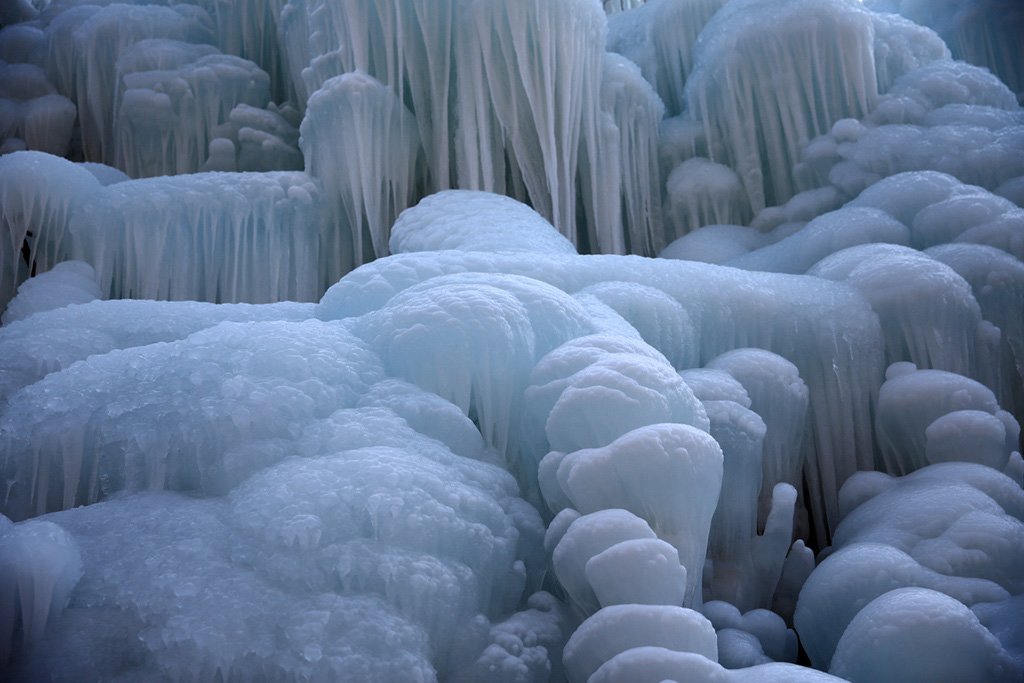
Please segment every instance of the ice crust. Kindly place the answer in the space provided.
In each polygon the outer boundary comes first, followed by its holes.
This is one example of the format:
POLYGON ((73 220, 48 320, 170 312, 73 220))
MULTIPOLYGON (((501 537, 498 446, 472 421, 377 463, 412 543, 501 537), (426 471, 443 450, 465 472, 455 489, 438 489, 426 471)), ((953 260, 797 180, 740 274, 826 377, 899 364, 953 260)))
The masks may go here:
POLYGON ((1019 12, 1002 0, 366 0, 158 0, 12 0, 0 13, 0 680, 83 681, 636 681, 1021 680, 1024 676, 1024 471, 1019 420, 1024 418, 1024 157, 1019 12), (802 647, 814 669, 794 664, 802 647))

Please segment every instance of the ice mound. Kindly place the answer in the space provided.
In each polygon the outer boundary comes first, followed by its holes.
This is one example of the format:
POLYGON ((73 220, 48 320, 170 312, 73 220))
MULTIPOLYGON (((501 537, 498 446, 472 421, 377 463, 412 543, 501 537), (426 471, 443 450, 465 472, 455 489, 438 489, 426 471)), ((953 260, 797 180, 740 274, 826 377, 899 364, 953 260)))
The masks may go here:
POLYGON ((673 236, 684 236, 704 226, 726 224, 747 224, 752 217, 748 196, 740 178, 730 167, 699 157, 695 157, 684 162, 671 171, 666 181, 667 203, 665 210, 667 223, 671 227, 673 236))
POLYGON ((492 252, 532 252, 558 254, 574 254, 575 250, 570 242, 553 228, 550 223, 531 208, 510 198, 490 193, 465 190, 447 190, 426 197, 414 206, 403 211, 391 228, 389 247, 392 253, 450 250, 492 252))
POLYGON ((77 114, 75 104, 57 92, 47 79, 44 70, 36 64, 26 63, 3 64, 0 60, 0 145, 0 149, 7 152, 23 149, 34 150, 63 156, 70 151, 72 133, 77 114))
POLYGON ((117 104, 114 98, 117 91, 117 60, 138 41, 148 39, 166 39, 198 44, 213 43, 213 22, 209 15, 197 6, 184 4, 173 8, 144 5, 111 4, 94 10, 83 10, 83 14, 68 18, 68 24, 53 23, 49 26, 51 79, 60 91, 72 99, 78 107, 84 153, 86 160, 114 165, 114 121, 117 104), (64 85, 73 82, 74 88, 64 85))
POLYGON ((898 245, 868 244, 843 250, 820 261, 809 270, 807 274, 851 284, 866 297, 881 320, 885 342, 887 363, 910 361, 921 367, 934 368, 987 380, 985 328, 980 309, 968 283, 949 267, 912 249, 898 245))
POLYGON ((984 602, 999 602, 1021 592, 1020 557, 1024 543, 1024 493, 1017 482, 986 466, 963 463, 934 464, 897 480, 878 473, 857 474, 842 489, 848 511, 835 533, 835 551, 821 562, 805 583, 796 609, 795 626, 814 666, 828 667, 844 631, 868 602, 897 588, 919 587, 941 592, 968 606, 984 602))
POLYGON ((830 668, 831 672, 850 681, 933 681, 938 679, 1004 681, 1018 680, 1024 671, 1017 667, 995 637, 980 623, 976 615, 962 603, 939 592, 923 588, 905 588, 891 591, 869 602, 850 623, 837 646, 830 668))
POLYGON ((278 170, 302 170, 305 162, 299 149, 299 129, 300 119, 297 111, 289 103, 279 107, 272 102, 264 108, 258 108, 243 103, 236 106, 229 113, 225 122, 212 130, 208 156, 199 171, 244 172, 268 172, 278 170))
MULTIPOLYGON (((721 449, 706 432, 686 424, 656 424, 629 432, 604 448, 576 450, 561 457, 556 474, 559 486, 575 508, 585 515, 613 508, 627 510, 647 521, 658 537, 675 547, 688 577, 685 605, 699 604, 699 590, 707 543, 720 487, 714 483, 721 480, 721 449), (650 484, 656 477, 661 480, 657 487, 650 484)), ((552 453, 547 458, 559 458, 559 453, 552 453)))
POLYGON ((982 463, 1000 470, 1005 468, 1012 453, 1017 450, 1020 428, 1013 416, 1000 408, 992 391, 983 385, 966 377, 945 371, 925 369, 907 372, 892 373, 880 390, 876 421, 876 431, 883 462, 888 473, 897 475, 906 474, 931 463, 953 460, 982 463))
POLYGON ((1020 14, 1012 3, 995 0, 952 0, 936 3, 921 2, 917 0, 869 0, 866 5, 878 12, 896 12, 919 24, 934 29, 949 45, 955 58, 990 69, 1015 92, 1024 93, 1024 73, 1021 69, 1020 37, 1024 27, 1020 14))
POLYGON ((195 302, 163 302, 128 300, 92 302, 38 313, 29 320, 13 322, 0 328, 0 404, 5 404, 13 392, 38 380, 47 374, 66 368, 75 362, 96 354, 105 354, 109 351, 183 339, 193 333, 226 321, 255 322, 264 320, 301 321, 311 318, 312 304, 283 303, 259 305, 239 304, 219 305, 195 302))
POLYGON ((698 612, 677 606, 618 605, 602 609, 583 622, 566 644, 564 660, 568 680, 573 683, 585 683, 602 664, 622 652, 641 646, 661 647, 676 652, 693 652, 715 662, 719 658, 712 624, 698 612))
POLYGON ((870 208, 848 207, 820 215, 809 222, 799 231, 772 244, 725 261, 724 265, 751 270, 800 274, 808 272, 817 262, 834 253, 862 244, 886 243, 907 246, 910 241, 910 229, 882 210, 870 208))
POLYGON ((74 304, 83 304, 101 298, 101 293, 96 283, 93 268, 88 264, 81 261, 63 261, 47 272, 30 279, 20 285, 17 294, 7 307, 0 319, 4 325, 22 319, 39 312, 57 309, 74 304))
POLYGON ((122 489, 137 490, 146 488, 221 491, 227 482, 223 452, 249 442, 298 436, 304 422, 355 404, 370 385, 383 377, 378 359, 339 325, 309 321, 302 323, 225 323, 180 341, 115 351, 97 356, 50 375, 9 398, 0 432, 4 444, 0 478, 10 483, 5 507, 16 518, 91 503, 122 489))

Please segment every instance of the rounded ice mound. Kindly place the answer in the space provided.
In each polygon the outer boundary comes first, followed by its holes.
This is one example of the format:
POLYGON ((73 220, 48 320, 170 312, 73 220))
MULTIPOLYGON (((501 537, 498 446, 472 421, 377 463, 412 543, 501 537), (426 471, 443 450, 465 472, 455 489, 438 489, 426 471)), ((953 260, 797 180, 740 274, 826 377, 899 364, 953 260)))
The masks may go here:
POLYGON ((229 484, 223 456, 229 449, 262 440, 295 439, 313 419, 326 417, 339 408, 354 406, 364 393, 384 375, 379 359, 339 323, 301 322, 223 323, 182 340, 96 355, 52 374, 12 396, 0 423, 0 480, 15 481, 5 499, 6 513, 15 518, 91 503, 120 490, 157 489, 220 491, 229 484))
POLYGON ((553 228, 552 224, 531 208, 515 199, 488 192, 465 190, 447 190, 425 197, 416 205, 403 211, 393 225, 389 245, 391 253, 452 250, 494 252, 516 252, 558 254, 575 254, 576 250, 568 239, 553 228))
POLYGON ((801 230, 775 243, 726 261, 724 265, 751 270, 802 274, 823 258, 838 251, 861 244, 876 243, 888 243, 907 245, 910 240, 910 230, 890 215, 878 209, 851 207, 847 207, 815 217, 801 230))
POLYGON ((1008 476, 983 465, 964 463, 940 463, 895 480, 880 473, 859 473, 843 487, 848 506, 860 502, 841 522, 834 535, 835 552, 820 563, 807 580, 799 597, 794 623, 812 663, 819 668, 827 667, 844 630, 866 603, 894 589, 910 587, 928 588, 952 597, 968 607, 981 602, 999 602, 1024 591, 1024 578, 1020 571, 1024 558, 1024 491, 1008 476))
POLYGON ((697 364, 699 340, 690 316, 682 304, 663 290, 633 282, 608 281, 582 289, 580 293, 591 294, 614 310, 635 328, 646 342, 663 353, 677 369, 692 367, 697 364))
POLYGON ((3 312, 2 321, 5 325, 16 320, 26 318, 38 312, 62 308, 68 305, 86 303, 102 297, 94 278, 94 270, 89 264, 79 261, 65 261, 59 263, 50 270, 35 276, 20 285, 16 297, 9 302, 7 309, 3 312))
POLYGON ((849 284, 864 295, 881 320, 888 363, 908 360, 922 367, 931 367, 971 376, 979 376, 976 348, 979 344, 979 329, 983 323, 979 306, 968 283, 950 267, 911 248, 893 244, 867 244, 842 250, 818 262, 808 271, 809 275, 849 284))
POLYGON ((1016 445, 1019 428, 1011 414, 1001 410, 992 391, 980 383, 964 376, 940 370, 924 369, 897 375, 887 380, 880 389, 876 417, 876 434, 886 468, 890 474, 905 474, 931 463, 928 453, 940 460, 946 460, 940 454, 956 447, 958 440, 966 433, 983 440, 963 450, 957 460, 969 460, 992 465, 1001 459, 1001 470, 1016 445), (990 441, 997 432, 1002 435, 1002 442, 990 441), (982 445, 990 445, 996 449, 994 453, 982 445))
POLYGON ((765 241, 765 235, 748 227, 736 225, 707 225, 684 235, 671 242, 657 257, 661 258, 694 261, 717 264, 742 255, 762 246, 765 241))
POLYGON ((581 513, 596 513, 602 509, 617 508, 629 511, 647 521, 661 539, 667 541, 679 551, 679 558, 688 575, 686 601, 687 606, 699 603, 699 590, 712 519, 718 502, 723 470, 722 450, 706 431, 685 424, 654 424, 630 431, 605 447, 579 450, 563 456, 555 474, 560 487, 581 513))
POLYGON ((922 588, 905 588, 891 591, 875 599, 861 610, 843 633, 830 666, 830 672, 854 683, 928 683, 939 680, 1008 682, 1019 680, 1023 672, 1016 667, 995 636, 980 623, 977 616, 961 602, 939 592, 922 588))
POLYGON ((649 646, 660 647, 677 652, 693 652, 715 662, 719 656, 714 629, 710 621, 698 612, 683 607, 666 605, 616 605, 602 609, 583 622, 566 644, 563 661, 569 683, 586 683, 599 667, 619 653, 638 647, 649 646))

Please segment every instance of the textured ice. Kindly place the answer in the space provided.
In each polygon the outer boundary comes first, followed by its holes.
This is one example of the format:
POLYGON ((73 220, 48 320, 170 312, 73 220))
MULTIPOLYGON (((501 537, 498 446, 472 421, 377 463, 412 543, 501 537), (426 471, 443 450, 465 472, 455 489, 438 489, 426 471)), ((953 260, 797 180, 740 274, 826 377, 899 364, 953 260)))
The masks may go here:
POLYGON ((951 60, 968 44, 994 50, 982 59, 1007 74, 1001 39, 1017 26, 997 0, 650 0, 366 0, 251 0, 147 5, 148 0, 13 0, 0 15, 0 255, 3 305, 27 279, 0 332, 0 506, 20 524, 0 516, 0 539, 31 525, 57 523, 82 556, 82 581, 31 613, 7 607, 4 680, 373 681, 830 681, 830 675, 795 665, 794 619, 813 665, 858 679, 925 678, 973 667, 964 677, 1015 680, 1024 675, 1021 617, 1024 462, 1020 450, 1024 201, 1018 96, 984 68, 951 60), (117 300, 70 303, 77 297, 146 296, 217 301, 317 300, 322 302, 254 305, 117 300), (102 285, 71 293, 63 284, 83 257, 102 285), (704 647, 685 653, 664 614, 696 627, 704 647), (116 162, 134 174, 188 172, 140 181, 97 161, 116 162), (86 165, 22 151, 37 146, 86 165))
POLYGON ((313 301, 322 287, 322 275, 316 267, 325 231, 322 224, 325 199, 317 180, 299 171, 261 174, 198 174, 144 179, 114 184, 80 202, 70 221, 71 256, 93 264, 101 291, 110 297, 262 303, 285 300, 313 301))
POLYGON ((224 321, 253 322, 264 320, 286 320, 296 322, 310 318, 313 305, 290 303, 258 305, 240 304, 222 305, 194 302, 160 302, 133 300, 94 301, 93 302, 39 313, 31 319, 0 327, 0 403, 5 403, 13 392, 91 355, 122 349, 178 340, 224 321))
POLYGON ((58 309, 68 305, 88 303, 101 297, 101 292, 96 284, 93 268, 88 264, 81 261, 63 261, 48 271, 26 281, 19 286, 17 294, 9 303, 0 320, 5 325, 43 311, 58 309))
POLYGON ((334 223, 324 242, 325 255, 323 262, 328 283, 332 283, 353 266, 387 253, 390 227, 401 212, 410 205, 420 143, 414 117, 391 89, 367 74, 358 71, 331 78, 309 98, 307 113, 300 128, 301 135, 299 143, 305 157, 307 171, 322 182, 334 223))
POLYGON ((569 291, 611 279, 659 288, 683 304, 699 334, 701 359, 710 359, 728 350, 754 346, 778 353, 796 365, 812 397, 848 395, 854 400, 810 400, 809 430, 816 437, 804 439, 810 496, 808 502, 820 534, 827 534, 825 518, 836 515, 834 492, 843 480, 858 469, 871 469, 874 459, 870 423, 873 397, 882 376, 882 349, 878 319, 863 298, 848 287, 817 278, 754 273, 665 259, 606 256, 564 257, 529 255, 440 252, 400 254, 376 261, 346 276, 326 293, 316 311, 324 319, 358 315, 381 308, 399 292, 443 273, 500 272, 528 275, 569 291), (784 314, 793 324, 782 336, 771 333, 772 321, 784 314))
POLYGON ((962 603, 939 592, 923 588, 905 588, 891 591, 868 603, 851 622, 840 640, 830 666, 830 672, 851 681, 933 681, 941 679, 962 680, 1017 681, 1024 671, 1015 664, 996 638, 980 623, 976 615, 962 603))
POLYGON ((242 104, 263 108, 269 101, 270 77, 255 64, 235 56, 221 54, 209 46, 195 46, 177 41, 152 39, 140 41, 122 53, 116 63, 117 81, 113 117, 113 153, 108 162, 136 178, 197 172, 204 161, 216 127, 227 122, 233 109, 242 104))
POLYGON ((6 508, 16 518, 93 502, 122 489, 158 488, 222 490, 228 477, 223 456, 226 450, 255 441, 298 436, 304 422, 327 415, 339 408, 353 406, 370 385, 383 377, 379 361, 340 325, 310 321, 302 323, 225 323, 177 342, 139 347, 98 355, 51 375, 10 397, 0 430, 3 443, 2 480, 11 482, 5 497, 6 508))
POLYGON ((570 242, 553 228, 549 222, 529 207, 507 197, 484 192, 464 190, 449 190, 430 195, 402 213, 391 228, 389 247, 391 253, 448 250, 497 252, 533 252, 555 254, 574 254, 575 250, 570 242))
POLYGON ((602 664, 620 653, 637 647, 648 646, 660 647, 677 652, 691 652, 716 662, 718 654, 714 631, 710 622, 698 612, 678 606, 619 605, 602 609, 583 622, 566 644, 564 659, 567 677, 571 683, 585 683, 602 664))
POLYGON ((55 621, 64 609, 82 573, 82 561, 77 544, 62 527, 47 521, 29 520, 14 525, 0 514, 0 667, 6 668, 15 644, 25 649, 42 639, 48 623, 55 621))
POLYGON ((802 643, 815 667, 828 667, 843 632, 861 609, 873 599, 897 588, 918 587, 939 591, 969 606, 981 602, 999 602, 1021 591, 1019 569, 1024 538, 1024 495, 1019 484, 987 466, 963 463, 946 463, 931 466, 896 480, 877 473, 855 476, 845 487, 862 502, 846 516, 835 532, 835 551, 819 564, 803 586, 794 621, 802 643), (870 487, 858 495, 852 493, 860 488, 865 476, 870 487))
POLYGON ((769 204, 782 203, 795 193, 790 172, 802 146, 827 130, 839 119, 867 115, 878 93, 872 57, 873 37, 872 14, 851 0, 769 2, 765 0, 744 0, 728 3, 709 20, 694 48, 694 67, 683 91, 692 117, 702 122, 709 137, 721 137, 726 143, 722 161, 736 170, 755 213, 769 204))

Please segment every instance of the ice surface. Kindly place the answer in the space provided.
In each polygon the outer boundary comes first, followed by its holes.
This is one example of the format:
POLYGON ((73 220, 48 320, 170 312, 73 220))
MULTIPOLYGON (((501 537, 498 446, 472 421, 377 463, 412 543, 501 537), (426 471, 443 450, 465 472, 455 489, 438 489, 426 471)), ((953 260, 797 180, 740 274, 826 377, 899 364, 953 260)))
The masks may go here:
POLYGON ((30 279, 19 286, 17 295, 9 303, 0 320, 5 325, 24 318, 39 312, 57 309, 74 304, 83 304, 101 298, 101 293, 95 282, 93 269, 90 265, 81 261, 62 261, 47 272, 30 279))
POLYGON ((402 212, 391 228, 389 248, 393 254, 422 251, 454 250, 493 252, 532 252, 558 254, 573 254, 575 250, 567 239, 556 231, 550 223, 528 206, 507 197, 484 192, 464 190, 449 190, 430 195, 412 207, 402 212))
MULTIPOLYGON (((983 58, 1007 74, 1001 39, 1017 25, 989 0, 873 0, 886 15, 849 0, 608 0, 240 0, 145 4, 150 0, 14 0, 0 18, 0 256, 3 304, 27 280, 0 328, 0 507, 15 519, 63 509, 17 525, 0 516, 0 539, 32 525, 59 524, 82 558, 82 582, 52 592, 51 609, 7 608, 3 678, 18 681, 429 681, 517 683, 574 680, 835 681, 796 664, 794 620, 814 666, 869 680, 975 667, 967 677, 1018 680, 1024 671, 1020 592, 1024 591, 1021 284, 1024 241, 1022 114, 1015 93, 984 68, 951 60, 966 44, 994 49, 983 58), (253 305, 120 300, 67 304, 85 291, 65 288, 75 255, 100 279, 84 296, 315 302, 253 305), (119 164, 133 174, 182 173, 139 181, 99 161, 119 164), (21 151, 37 146, 69 160, 21 151)), ((25 564, 21 550, 0 554, 0 565, 25 564)))
POLYGON ((684 606, 700 605, 699 590, 709 532, 718 499, 722 464, 721 450, 708 433, 685 424, 656 424, 629 432, 604 448, 578 450, 565 456, 557 467, 557 478, 561 487, 576 509, 585 514, 611 508, 627 510, 645 519, 661 539, 673 545, 679 551, 679 560, 687 572, 687 588, 684 606))
MULTIPOLYGON (((978 464, 948 463, 929 466, 895 481, 885 479, 878 494, 862 493, 868 499, 846 515, 835 534, 835 551, 819 564, 803 587, 794 620, 803 645, 816 667, 828 667, 843 632, 861 609, 873 599, 898 588, 917 587, 938 591, 968 606, 981 602, 998 602, 1020 592, 1020 556, 1024 541, 1024 493, 1019 484, 993 469, 978 464)), ((849 487, 858 487, 862 474, 850 479, 849 487)))
POLYGON ((301 126, 300 146, 306 159, 306 170, 322 182, 335 223, 324 242, 327 283, 332 283, 353 266, 387 253, 390 227, 401 212, 410 205, 420 142, 413 116, 391 89, 365 73, 357 71, 330 79, 309 98, 308 109, 301 126))
POLYGON ((30 520, 14 525, 4 518, 5 524, 0 524, 0 667, 6 667, 15 644, 25 649, 42 639, 48 623, 52 624, 64 609, 82 573, 82 562, 78 547, 72 537, 60 526, 46 521, 30 520))
POLYGON ((941 593, 923 588, 905 588, 891 591, 873 600, 860 611, 843 633, 829 669, 832 673, 851 681, 932 681, 944 678, 967 680, 1008 681, 1019 680, 1024 671, 1014 664, 999 642, 962 603, 941 593))
POLYGON ((715 662, 719 656, 712 624, 698 612, 676 606, 620 605, 602 609, 583 622, 566 644, 564 661, 568 680, 572 683, 585 683, 601 665, 620 653, 637 647, 648 646, 659 647, 678 652, 692 652, 715 662))

